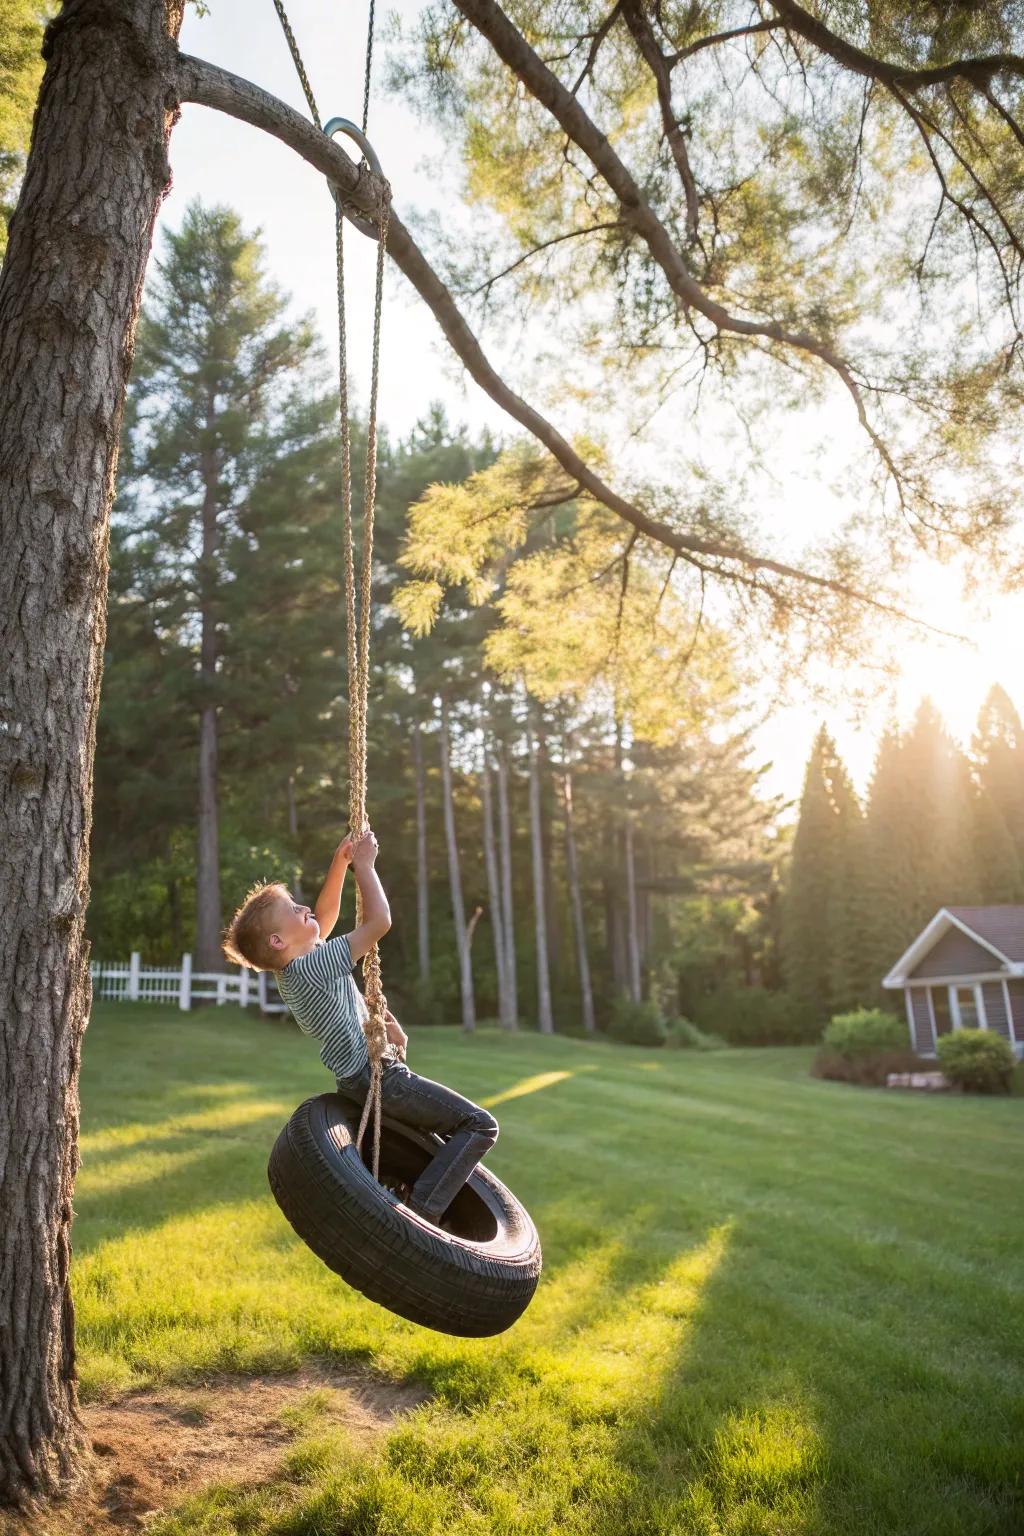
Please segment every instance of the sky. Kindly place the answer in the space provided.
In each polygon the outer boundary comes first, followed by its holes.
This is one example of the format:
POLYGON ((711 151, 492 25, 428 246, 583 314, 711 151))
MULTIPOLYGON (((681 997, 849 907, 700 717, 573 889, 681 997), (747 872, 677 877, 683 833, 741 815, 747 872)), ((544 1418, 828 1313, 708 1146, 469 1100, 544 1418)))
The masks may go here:
MULTIPOLYGON (((866 789, 880 732, 890 720, 906 723, 926 693, 936 701, 955 737, 967 743, 985 692, 998 681, 1024 715, 1024 594, 961 599, 961 573, 931 565, 918 567, 908 579, 907 604, 928 623, 969 636, 969 646, 899 634, 896 677, 868 708, 850 698, 842 675, 832 679, 828 700, 812 703, 795 695, 760 726, 754 741, 758 757, 771 763, 764 789, 790 799, 797 798, 813 736, 822 721, 831 729, 858 789, 866 789)), ((187 204, 196 198, 237 208, 249 228, 262 230, 269 273, 303 311, 311 311, 334 357, 337 335, 332 202, 319 174, 273 137, 205 107, 185 106, 171 142, 173 188, 160 213, 158 230, 178 227, 187 204)), ((507 436, 520 431, 465 374, 426 307, 393 270, 386 280, 381 362, 380 418, 396 438, 407 433, 433 400, 443 401, 451 420, 507 436)), ((209 13, 200 19, 190 6, 181 33, 181 48, 247 77, 307 115, 306 104, 271 0, 211 0, 209 13)), ((459 168, 440 137, 400 100, 381 89, 378 68, 368 132, 393 189, 394 205, 408 223, 410 213, 445 215, 459 195, 459 168)), ((287 8, 323 116, 361 117, 366 7, 315 0, 288 0, 287 8)), ((807 423, 795 416, 776 449, 777 503, 797 544, 842 508, 806 459, 807 423)), ((345 249, 349 276, 349 353, 356 403, 364 401, 370 353, 374 254, 372 244, 352 230, 345 249)), ((848 442, 853 431, 850 402, 838 392, 815 410, 818 429, 822 410, 835 414, 826 424, 835 442, 848 442)), ((521 338, 488 338, 488 347, 514 372, 521 338)), ((418 0, 405 0, 377 13, 380 36, 390 13, 409 23, 419 11, 418 0)), ((573 425, 556 409, 549 413, 563 430, 573 425)))

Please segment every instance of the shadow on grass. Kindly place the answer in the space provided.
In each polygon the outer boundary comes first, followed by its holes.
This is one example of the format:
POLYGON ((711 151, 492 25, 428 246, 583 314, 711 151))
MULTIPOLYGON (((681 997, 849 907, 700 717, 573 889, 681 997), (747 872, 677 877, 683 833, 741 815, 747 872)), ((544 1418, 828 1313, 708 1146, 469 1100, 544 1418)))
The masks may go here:
POLYGON ((754 1214, 737 1221, 719 1263, 710 1271, 678 1349, 651 1372, 651 1396, 620 1428, 617 1453, 623 1468, 637 1484, 656 1490, 638 1523, 629 1509, 613 1510, 600 1536, 677 1536, 876 1536, 1019 1536, 1023 1523, 1020 1373, 1008 1360, 1002 1375, 972 1358, 966 1336, 961 1360, 951 1360, 930 1340, 926 1304, 903 1308, 901 1323, 889 1310, 885 1326, 849 1317, 831 1302, 842 1292, 844 1273, 839 1254, 818 1265, 801 1263, 799 1243, 786 1258, 784 1239, 754 1214))

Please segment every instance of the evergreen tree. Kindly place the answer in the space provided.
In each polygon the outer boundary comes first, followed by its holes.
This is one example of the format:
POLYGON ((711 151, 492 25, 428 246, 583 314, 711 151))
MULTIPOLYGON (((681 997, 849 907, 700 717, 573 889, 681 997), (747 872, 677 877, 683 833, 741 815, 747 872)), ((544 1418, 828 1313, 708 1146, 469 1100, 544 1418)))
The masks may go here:
POLYGON ((985 896, 976 861, 976 809, 968 762, 948 733, 932 702, 924 699, 907 734, 901 738, 891 731, 883 738, 869 792, 866 819, 866 866, 865 883, 867 930, 864 948, 863 986, 891 1006, 892 1000, 879 990, 883 975, 940 906, 975 902, 985 896))
POLYGON ((856 961, 861 930, 858 877, 862 840, 861 810, 847 773, 827 731, 822 726, 814 742, 805 777, 783 911, 783 972, 790 995, 799 1009, 822 1020, 859 1000, 856 961))
POLYGON ((171 961, 194 946, 195 852, 194 848, 196 723, 191 697, 193 663, 191 650, 174 631, 161 626, 151 584, 153 572, 128 539, 122 523, 112 526, 104 675, 96 753, 89 930, 98 959, 120 959, 136 949, 154 962, 171 961))
POLYGON ((906 780, 900 735, 894 726, 886 730, 880 742, 868 791, 865 819, 865 872, 864 876, 865 932, 862 979, 866 994, 878 1002, 881 980, 913 936, 909 914, 914 907, 914 878, 903 840, 911 810, 913 787, 906 780))
POLYGON ((986 902, 1024 902, 1024 725, 1004 689, 997 685, 991 688, 981 708, 971 747, 971 758, 978 790, 977 861, 986 902))
POLYGON ((270 462, 295 446, 296 401, 318 352, 309 324, 285 321, 286 299, 264 275, 261 247, 229 209, 189 207, 179 232, 171 233, 140 323, 133 387, 128 485, 143 488, 126 511, 132 538, 153 572, 159 625, 193 653, 192 704, 198 719, 196 914, 196 964, 201 970, 220 966, 220 720, 226 705, 224 658, 239 589, 232 586, 232 555, 254 535, 247 525, 254 487, 270 462))

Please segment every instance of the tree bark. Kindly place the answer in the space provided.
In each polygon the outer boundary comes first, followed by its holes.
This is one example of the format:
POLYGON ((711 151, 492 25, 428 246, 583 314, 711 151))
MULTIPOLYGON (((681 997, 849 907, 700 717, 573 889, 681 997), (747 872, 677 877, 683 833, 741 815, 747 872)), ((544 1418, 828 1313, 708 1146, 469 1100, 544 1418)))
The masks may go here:
MULTIPOLYGON (((630 992, 630 976, 628 954, 627 923, 623 891, 626 866, 625 835, 617 803, 612 819, 613 829, 614 866, 609 892, 609 936, 611 955, 613 984, 616 992, 630 992)), ((613 793, 618 797, 623 779, 623 735, 621 722, 617 717, 615 725, 613 793)))
POLYGON ((418 971, 420 980, 425 986, 430 981, 429 904, 429 882, 426 835, 425 778, 420 721, 415 720, 413 730, 413 743, 415 774, 417 844, 417 905, 418 971))
POLYGON ((450 887, 457 949, 460 967, 460 984, 463 1028, 470 1033, 475 1029, 475 1005, 471 957, 471 931, 467 930, 455 825, 450 758, 450 739, 447 703, 442 697, 440 738, 442 785, 450 887))
POLYGON ((4 555, 0 570, 0 844, 5 852, 0 870, 0 1247, 0 1503, 25 1506, 68 1485, 83 1443, 77 1408, 73 1309, 69 1284, 73 1185, 78 1165, 78 1066, 90 1004, 87 944, 84 939, 96 719, 104 642, 108 532, 120 426, 145 266, 159 203, 169 181, 167 146, 173 122, 175 42, 182 6, 169 0, 109 0, 102 6, 69 2, 46 31, 46 65, 23 187, 0 280, 0 526, 4 555))
POLYGON ((514 1029, 518 1028, 518 993, 512 881, 508 752, 507 743, 501 742, 497 757, 499 846, 501 873, 501 919, 503 926, 503 948, 506 968, 507 1018, 501 1018, 504 1026, 514 1029))
POLYGON ((493 799, 488 746, 485 736, 482 759, 481 775, 484 855, 493 938, 498 992, 498 1014, 500 1022, 507 1027, 508 1020, 508 1000, 507 969, 504 944, 504 928, 495 841, 493 799))
POLYGON ((566 863, 575 936, 578 974, 580 988, 582 1021, 586 1033, 593 1033, 595 1029, 592 988, 587 947, 585 921, 579 877, 578 857, 574 823, 572 789, 572 776, 567 749, 563 778, 563 798, 565 819, 566 863))
MULTIPOLYGON (((201 515, 202 551, 198 569, 201 632, 200 645, 200 696, 196 897, 197 903, 195 968, 200 972, 214 972, 223 967, 220 939, 222 924, 219 863, 217 670, 218 646, 216 604, 217 582, 219 465, 216 450, 208 445, 201 454, 204 491, 201 515)), ((211 438, 216 425, 215 403, 211 393, 206 404, 206 432, 211 438)))
POLYGON ((629 994, 634 1002, 640 1002, 642 996, 634 844, 634 830, 632 820, 627 809, 624 833, 624 853, 627 908, 627 949, 629 994))
POLYGON ((538 769, 540 788, 540 803, 542 842, 544 854, 545 906, 547 920, 549 965, 557 974, 562 948, 561 920, 556 894, 554 871, 554 851, 556 843, 555 821, 556 811, 553 776, 543 713, 539 709, 536 713, 538 769))
MULTIPOLYGON (((294 774, 288 774, 286 785, 289 837, 293 850, 298 850, 298 819, 295 792, 294 774)), ((302 873, 300 865, 296 863, 293 874, 292 887, 292 893, 295 899, 301 903, 304 899, 302 881, 302 873)))
POLYGON ((541 820, 541 792, 537 745, 532 723, 527 721, 527 738, 529 773, 529 797, 535 921, 537 984, 538 1028, 542 1033, 552 1033, 554 1029, 551 1004, 548 946, 548 934, 545 900, 544 856, 541 820))

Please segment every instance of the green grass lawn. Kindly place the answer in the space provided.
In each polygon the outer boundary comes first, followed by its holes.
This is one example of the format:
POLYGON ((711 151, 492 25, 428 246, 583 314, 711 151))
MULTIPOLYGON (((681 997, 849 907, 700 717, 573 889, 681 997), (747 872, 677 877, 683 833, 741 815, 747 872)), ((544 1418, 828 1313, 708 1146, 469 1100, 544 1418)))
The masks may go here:
POLYGON ((1024 1530, 1024 1307, 1022 1295, 1022 1101, 889 1094, 810 1079, 807 1050, 660 1053, 564 1039, 426 1030, 413 1034, 410 1064, 495 1108, 503 1131, 489 1164, 528 1204, 542 1235, 546 1266, 534 1304, 509 1334, 487 1342, 447 1339, 390 1316, 347 1288, 299 1243, 270 1197, 264 1168, 274 1136, 301 1098, 331 1086, 313 1047, 292 1028, 221 1009, 186 1015, 155 1006, 98 1006, 83 1051, 83 1161, 76 1202, 74 1268, 84 1397, 223 1371, 270 1372, 323 1356, 428 1385, 432 1398, 370 1451, 355 1452, 334 1432, 302 1430, 276 1484, 211 1490, 148 1528, 160 1536, 245 1531, 314 1536, 670 1536, 1011 1536, 1024 1530))

